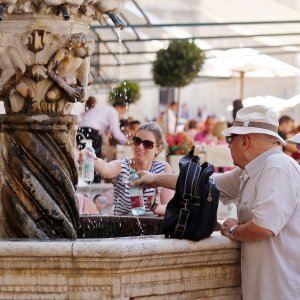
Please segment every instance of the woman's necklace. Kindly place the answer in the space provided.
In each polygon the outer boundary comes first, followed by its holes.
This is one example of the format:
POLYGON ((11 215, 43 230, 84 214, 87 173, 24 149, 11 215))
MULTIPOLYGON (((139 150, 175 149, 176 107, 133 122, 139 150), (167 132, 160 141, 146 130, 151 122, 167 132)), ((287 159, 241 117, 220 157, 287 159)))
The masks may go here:
POLYGON ((131 167, 137 171, 145 170, 149 172, 151 172, 153 164, 153 162, 152 162, 149 164, 148 164, 146 168, 144 168, 137 164, 134 159, 131 159, 131 167))

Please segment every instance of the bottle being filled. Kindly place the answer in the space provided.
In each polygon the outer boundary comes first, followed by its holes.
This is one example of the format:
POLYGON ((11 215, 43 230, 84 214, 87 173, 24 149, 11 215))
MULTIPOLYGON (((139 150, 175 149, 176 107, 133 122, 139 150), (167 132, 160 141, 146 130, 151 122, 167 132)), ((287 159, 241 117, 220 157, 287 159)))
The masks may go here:
MULTIPOLYGON (((82 167, 82 178, 85 182, 92 183, 94 179, 94 165, 95 161, 93 155, 89 156, 91 155, 86 154, 84 158, 83 164, 82 167)), ((92 153, 93 154, 95 154, 95 151, 93 147, 92 146, 92 140, 86 140, 86 144, 85 149, 92 153)))
MULTIPOLYGON (((140 186, 135 186, 133 187, 129 187, 129 194, 131 202, 132 210, 132 214, 136 216, 143 215, 145 212, 145 206, 143 196, 143 191, 140 186)), ((139 178, 139 176, 134 169, 131 169, 129 174, 128 181, 129 182, 131 182, 139 178)))

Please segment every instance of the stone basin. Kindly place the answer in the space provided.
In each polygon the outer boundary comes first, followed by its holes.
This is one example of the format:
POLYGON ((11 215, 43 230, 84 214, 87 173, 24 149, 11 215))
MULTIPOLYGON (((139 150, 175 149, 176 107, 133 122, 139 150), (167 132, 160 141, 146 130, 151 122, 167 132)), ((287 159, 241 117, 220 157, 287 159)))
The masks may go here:
POLYGON ((217 231, 211 237, 197 242, 185 240, 166 239, 161 235, 128 237, 120 238, 64 240, 0 240, 0 299, 87 299, 91 300, 122 299, 155 299, 159 300, 168 299, 217 299, 228 300, 241 299, 240 278, 240 244, 220 235, 217 231))

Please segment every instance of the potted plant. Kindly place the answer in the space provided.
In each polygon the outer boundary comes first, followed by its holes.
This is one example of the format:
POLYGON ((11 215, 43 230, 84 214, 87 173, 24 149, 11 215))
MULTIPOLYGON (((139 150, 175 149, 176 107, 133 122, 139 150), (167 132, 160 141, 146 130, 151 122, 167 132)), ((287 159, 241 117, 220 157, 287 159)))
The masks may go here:
POLYGON ((180 88, 183 87, 192 82, 192 80, 196 77, 202 66, 204 62, 205 58, 205 54, 193 41, 191 42, 187 40, 173 40, 169 45, 167 49, 162 49, 157 52, 156 58, 153 64, 152 70, 154 82, 160 86, 169 88, 172 87, 178 87, 176 127, 178 122, 178 114, 180 98, 180 88))
POLYGON ((109 94, 109 98, 108 102, 113 105, 116 102, 124 102, 128 104, 128 105, 136 102, 141 97, 140 86, 138 82, 130 81, 125 81, 127 80, 123 81, 118 85, 114 88, 112 90, 109 94))

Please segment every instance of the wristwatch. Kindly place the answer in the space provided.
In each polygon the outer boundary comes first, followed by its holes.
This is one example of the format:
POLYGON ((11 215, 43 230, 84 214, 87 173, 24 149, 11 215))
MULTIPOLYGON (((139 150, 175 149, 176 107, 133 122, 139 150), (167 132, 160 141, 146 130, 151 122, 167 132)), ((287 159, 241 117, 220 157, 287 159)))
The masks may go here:
POLYGON ((231 226, 229 230, 229 233, 232 239, 234 239, 234 234, 236 230, 237 226, 238 227, 237 223, 236 225, 231 226))

